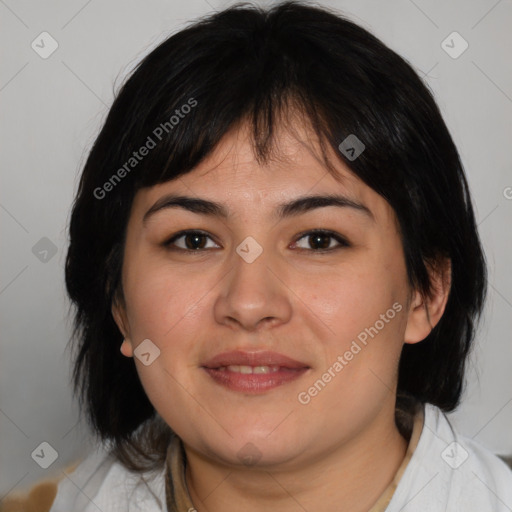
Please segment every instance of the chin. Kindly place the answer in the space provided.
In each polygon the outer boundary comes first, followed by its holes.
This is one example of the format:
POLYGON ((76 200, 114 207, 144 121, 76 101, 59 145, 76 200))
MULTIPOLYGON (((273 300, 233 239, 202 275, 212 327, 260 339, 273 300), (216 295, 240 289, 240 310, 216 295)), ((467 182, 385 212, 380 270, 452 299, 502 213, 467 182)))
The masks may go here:
POLYGON ((224 436, 216 442, 210 438, 205 444, 206 451, 205 455, 219 460, 227 465, 239 468, 245 466, 249 468, 268 468, 286 465, 293 462, 302 452, 304 448, 298 449, 296 447, 304 447, 305 440, 296 438, 288 433, 284 432, 279 433, 275 432, 269 436, 267 430, 263 435, 260 430, 253 432, 245 430, 237 434, 234 430, 228 430, 233 437, 224 436))

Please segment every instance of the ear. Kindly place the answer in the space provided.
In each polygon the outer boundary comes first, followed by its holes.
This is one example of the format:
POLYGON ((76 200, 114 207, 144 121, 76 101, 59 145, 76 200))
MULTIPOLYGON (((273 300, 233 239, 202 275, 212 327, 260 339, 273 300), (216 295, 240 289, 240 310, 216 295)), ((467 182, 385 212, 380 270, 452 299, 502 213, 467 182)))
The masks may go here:
POLYGON ((444 313, 451 285, 451 262, 449 258, 445 258, 434 267, 428 266, 431 285, 431 292, 428 297, 423 297, 418 290, 414 290, 410 304, 408 314, 407 324, 404 336, 405 343, 413 344, 420 342, 426 338, 437 324, 444 313))
POLYGON ((115 299, 112 304, 111 311, 115 322, 118 327, 124 338, 123 342, 120 348, 122 354, 127 357, 133 357, 133 347, 131 342, 129 324, 126 313, 126 310, 122 301, 115 299))

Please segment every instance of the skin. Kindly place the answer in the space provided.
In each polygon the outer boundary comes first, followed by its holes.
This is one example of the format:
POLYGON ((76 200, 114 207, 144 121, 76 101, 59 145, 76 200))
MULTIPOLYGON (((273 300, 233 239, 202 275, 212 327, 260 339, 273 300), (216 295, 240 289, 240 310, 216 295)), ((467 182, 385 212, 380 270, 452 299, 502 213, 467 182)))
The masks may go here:
MULTIPOLYGON (((113 315, 125 339, 120 351, 128 358, 143 339, 149 339, 160 349, 160 355, 147 367, 135 356, 134 360, 141 382, 153 406, 184 442, 188 463, 187 484, 196 509, 200 512, 277 509, 281 511, 315 510, 363 512, 371 508, 393 478, 404 457, 407 443, 393 423, 399 359, 403 343, 417 343, 424 339, 443 315, 449 289, 447 265, 443 275, 431 274, 435 293, 427 300, 408 285, 401 241, 394 212, 387 202, 332 155, 341 179, 332 177, 320 161, 317 142, 305 122, 291 130, 283 125, 276 134, 279 157, 262 166, 255 160, 245 124, 227 134, 212 154, 191 172, 178 179, 138 191, 129 218, 122 275, 123 301, 112 306, 113 315), (215 383, 200 365, 218 353, 236 349, 252 351, 274 350, 311 366, 301 378, 256 396, 229 390, 215 383), (306 406, 298 401, 298 394, 308 390, 364 330, 376 322, 396 302, 403 308, 306 406), (278 221, 272 215, 277 204, 304 195, 340 193, 368 206, 374 219, 352 208, 324 207, 278 221), (172 208, 162 209, 143 222, 143 216, 159 198, 171 192, 223 202, 231 213, 226 220, 172 208), (183 229, 201 230, 208 233, 196 246, 205 247, 194 253, 177 252, 162 244, 183 229), (320 254, 314 240, 300 234, 313 229, 328 229, 345 237, 352 245, 320 254), (254 262, 248 263, 235 252, 238 245, 250 235, 264 250, 254 262), (250 467, 239 458, 239 451, 249 442, 260 459, 250 467)), ((326 238, 326 246, 339 247, 337 240, 326 238)), ((184 249, 187 239, 180 238, 174 244, 184 249)))

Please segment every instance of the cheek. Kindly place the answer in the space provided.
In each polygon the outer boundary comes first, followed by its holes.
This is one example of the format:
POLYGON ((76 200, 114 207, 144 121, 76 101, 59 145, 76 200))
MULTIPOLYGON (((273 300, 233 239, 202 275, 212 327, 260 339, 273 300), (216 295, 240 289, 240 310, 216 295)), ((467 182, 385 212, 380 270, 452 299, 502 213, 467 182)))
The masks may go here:
POLYGON ((201 309, 201 299, 208 285, 207 277, 190 276, 171 267, 153 262, 149 264, 139 264, 137 267, 133 266, 133 272, 127 271, 126 287, 127 307, 131 328, 136 338, 153 337, 156 343, 161 344, 175 332, 196 319, 201 309))
POLYGON ((337 270, 326 275, 314 283, 313 291, 304 302, 310 301, 311 309, 318 313, 324 322, 331 327, 331 334, 336 339, 356 336, 361 330, 372 325, 378 320, 380 315, 385 313, 402 295, 401 287, 394 276, 400 276, 398 269, 391 271, 383 267, 381 263, 365 264, 361 264, 337 270))
POLYGON ((143 340, 148 339, 160 350, 159 356, 151 366, 145 367, 140 361, 136 360, 137 369, 142 382, 151 400, 157 400, 162 393, 175 395, 181 391, 178 382, 187 388, 191 387, 190 378, 200 359, 201 342, 205 340, 201 333, 211 316, 211 303, 207 294, 218 284, 218 278, 201 273, 179 270, 168 264, 153 261, 149 264, 133 265, 127 272, 125 296, 134 351, 143 340))
POLYGON ((324 358, 312 377, 301 390, 302 394, 298 398, 309 417, 322 417, 327 430, 334 436, 342 421, 342 427, 350 431, 353 425, 363 423, 374 414, 391 396, 396 382, 398 363, 402 347, 405 313, 405 305, 387 290, 376 291, 369 288, 370 293, 356 287, 348 300, 344 300, 339 303, 342 308, 337 316, 332 315, 330 324, 334 332, 324 344, 324 358))
POLYGON ((311 298, 316 304, 314 309, 329 328, 329 335, 325 340, 325 370, 329 369, 338 360, 338 356, 342 356, 343 371, 335 372, 339 376, 332 388, 339 386, 344 387, 350 382, 366 386, 369 378, 377 382, 377 378, 371 375, 372 371, 381 377, 383 382, 389 383, 393 380, 402 346, 405 326, 405 305, 406 293, 405 268, 400 257, 386 258, 381 254, 380 258, 361 260, 350 268, 340 270, 326 280, 320 282, 311 298))
POLYGON ((153 264, 139 266, 140 272, 127 272, 126 287, 126 303, 135 350, 144 339, 149 339, 160 351, 158 356, 148 367, 134 357, 139 377, 149 399, 153 405, 175 429, 180 431, 181 418, 185 409, 191 414, 201 415, 201 409, 194 410, 197 404, 190 400, 189 390, 195 389, 193 378, 198 356, 199 327, 204 323, 204 317, 207 313, 205 295, 209 285, 207 276, 191 276, 162 265, 153 264))

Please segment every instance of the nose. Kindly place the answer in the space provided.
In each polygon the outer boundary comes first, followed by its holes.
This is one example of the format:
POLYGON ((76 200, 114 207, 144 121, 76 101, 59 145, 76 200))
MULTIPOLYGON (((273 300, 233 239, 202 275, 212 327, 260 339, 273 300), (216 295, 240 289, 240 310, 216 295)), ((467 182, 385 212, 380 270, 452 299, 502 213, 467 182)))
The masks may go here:
POLYGON ((273 327, 288 322, 292 313, 292 305, 290 301, 291 291, 286 284, 287 280, 284 268, 277 260, 270 257, 269 251, 263 250, 256 259, 244 258, 243 251, 234 254, 232 270, 222 282, 220 292, 214 304, 214 315, 217 322, 233 328, 243 329, 252 332, 262 329, 273 327))

